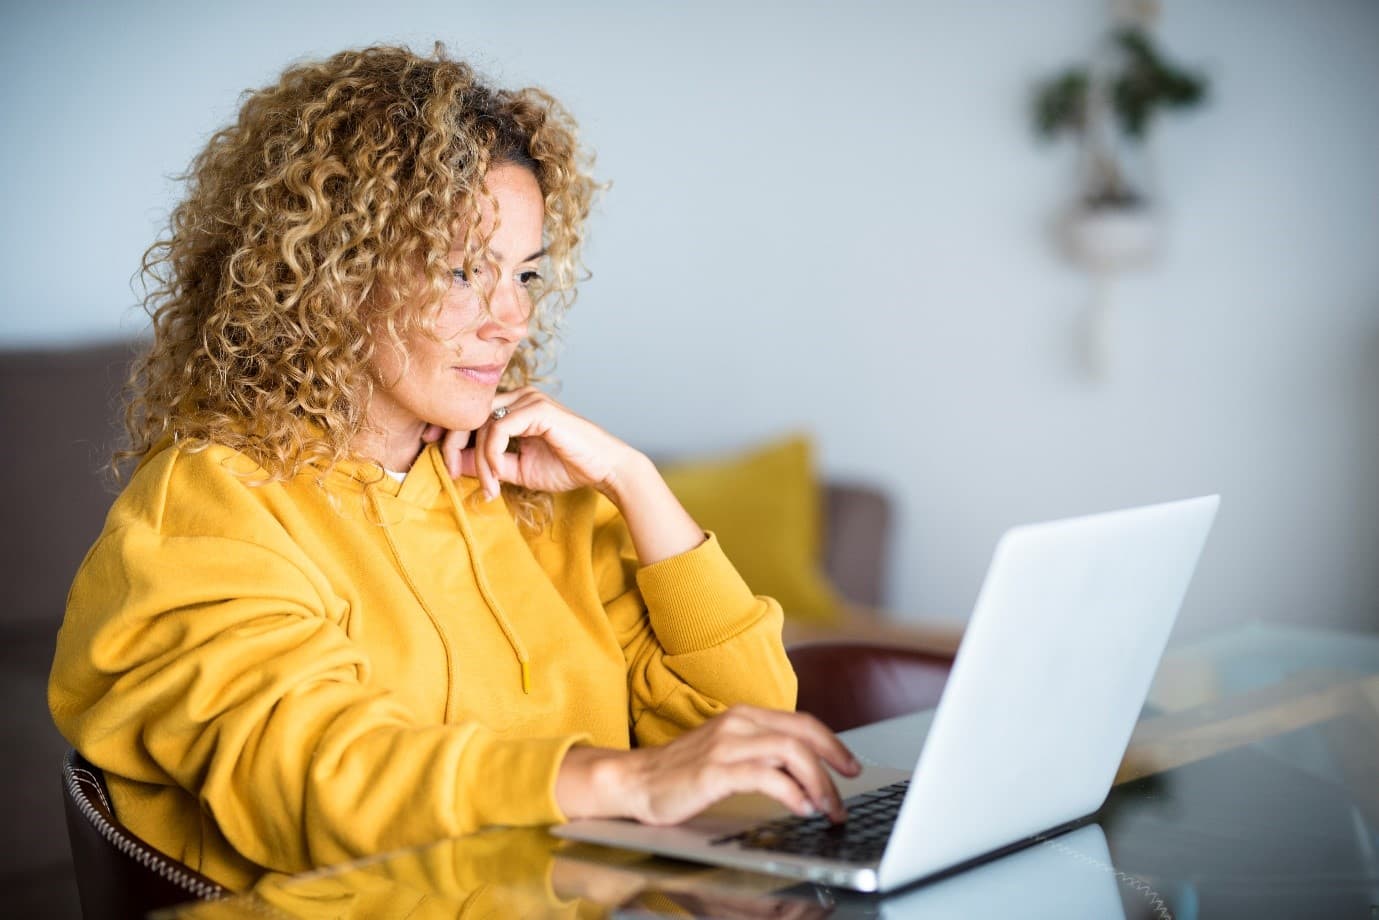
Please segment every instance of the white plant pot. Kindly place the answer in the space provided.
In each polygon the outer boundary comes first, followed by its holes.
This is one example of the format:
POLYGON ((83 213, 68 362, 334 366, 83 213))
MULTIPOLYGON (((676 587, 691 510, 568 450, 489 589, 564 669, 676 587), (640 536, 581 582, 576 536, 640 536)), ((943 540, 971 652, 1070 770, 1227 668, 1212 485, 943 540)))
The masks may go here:
POLYGON ((1153 261, 1159 243, 1159 224, 1152 210, 1142 207, 1078 208, 1068 216, 1064 228, 1065 243, 1070 256, 1080 265, 1093 273, 1109 275, 1146 266, 1153 261))

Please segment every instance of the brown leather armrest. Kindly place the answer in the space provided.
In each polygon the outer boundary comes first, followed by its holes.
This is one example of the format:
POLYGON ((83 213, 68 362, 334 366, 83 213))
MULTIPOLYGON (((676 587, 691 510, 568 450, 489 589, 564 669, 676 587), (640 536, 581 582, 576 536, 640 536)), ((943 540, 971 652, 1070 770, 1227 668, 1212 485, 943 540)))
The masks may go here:
POLYGON ((848 605, 836 625, 822 625, 786 620, 783 638, 787 646, 806 641, 841 640, 873 643, 914 649, 951 658, 955 655, 965 627, 964 622, 952 620, 928 620, 920 622, 907 622, 896 620, 882 611, 857 605, 848 605))
POLYGON ((798 679, 797 710, 813 714, 834 731, 841 731, 937 705, 951 669, 952 659, 945 654, 934 654, 912 648, 850 640, 829 640, 798 643, 788 647, 787 652, 798 679))

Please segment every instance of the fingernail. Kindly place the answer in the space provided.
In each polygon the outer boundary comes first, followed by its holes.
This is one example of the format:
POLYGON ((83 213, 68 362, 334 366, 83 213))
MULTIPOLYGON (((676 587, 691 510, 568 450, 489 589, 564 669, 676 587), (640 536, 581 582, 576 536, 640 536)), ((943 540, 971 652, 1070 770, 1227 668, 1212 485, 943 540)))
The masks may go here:
POLYGON ((806 802, 801 810, 802 816, 811 817, 817 816, 819 812, 813 803, 806 802))
POLYGON ((485 495, 486 501, 492 502, 496 498, 498 493, 497 490, 492 490, 486 487, 485 490, 485 495))

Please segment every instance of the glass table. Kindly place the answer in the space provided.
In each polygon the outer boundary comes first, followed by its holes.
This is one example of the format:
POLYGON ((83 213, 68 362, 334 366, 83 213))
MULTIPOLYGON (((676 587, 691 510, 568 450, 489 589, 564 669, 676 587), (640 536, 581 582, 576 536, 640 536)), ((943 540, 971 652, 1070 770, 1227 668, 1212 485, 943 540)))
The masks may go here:
MULTIPOLYGON (((1171 648, 1159 670, 1110 795, 1093 817, 1069 832, 1037 839, 1016 852, 886 896, 862 895, 740 871, 718 869, 556 839, 540 829, 499 829, 295 876, 268 874, 248 893, 225 901, 188 905, 162 914, 166 917, 796 917, 1035 917, 1216 918, 1326 917, 1379 918, 1379 637, 1254 623, 1171 648)), ((864 757, 878 755, 876 740, 918 714, 855 730, 843 736, 864 757)), ((898 767, 912 754, 890 743, 883 753, 898 767)))

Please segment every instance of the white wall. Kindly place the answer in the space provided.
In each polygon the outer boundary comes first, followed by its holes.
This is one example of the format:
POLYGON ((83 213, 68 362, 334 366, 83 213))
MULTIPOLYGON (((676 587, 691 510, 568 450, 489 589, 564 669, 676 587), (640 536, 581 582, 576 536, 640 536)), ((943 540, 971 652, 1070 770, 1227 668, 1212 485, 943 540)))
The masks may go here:
POLYGON ((595 218, 590 281, 567 327, 563 398, 614 431, 658 454, 719 450, 793 427, 816 432, 827 471, 880 481, 900 502, 892 604, 912 615, 961 613, 970 606, 996 535, 1016 522, 1220 490, 1224 509, 1183 615, 1186 630, 1256 617, 1379 629, 1379 328, 1379 5, 1369 0, 1168 2, 1160 32, 1171 55, 1204 67, 1213 79, 1211 107, 1161 123, 1152 149, 1172 235, 1157 269, 1121 284, 1117 365, 1100 384, 1082 373, 1074 350, 1088 285, 1053 253, 1047 225, 1068 191, 1072 151, 1036 144, 1027 126, 1030 83, 1086 53, 1103 22, 1099 0, 1032 2, 600 4, 337 3, 142 4, 132 10, 59 3, 6 8, 0 29, 6 301, 0 343, 11 345, 104 338, 141 329, 128 281, 176 190, 170 181, 214 128, 232 116, 239 90, 269 81, 287 60, 378 40, 445 41, 502 82, 544 84, 576 111, 613 187, 595 218))

